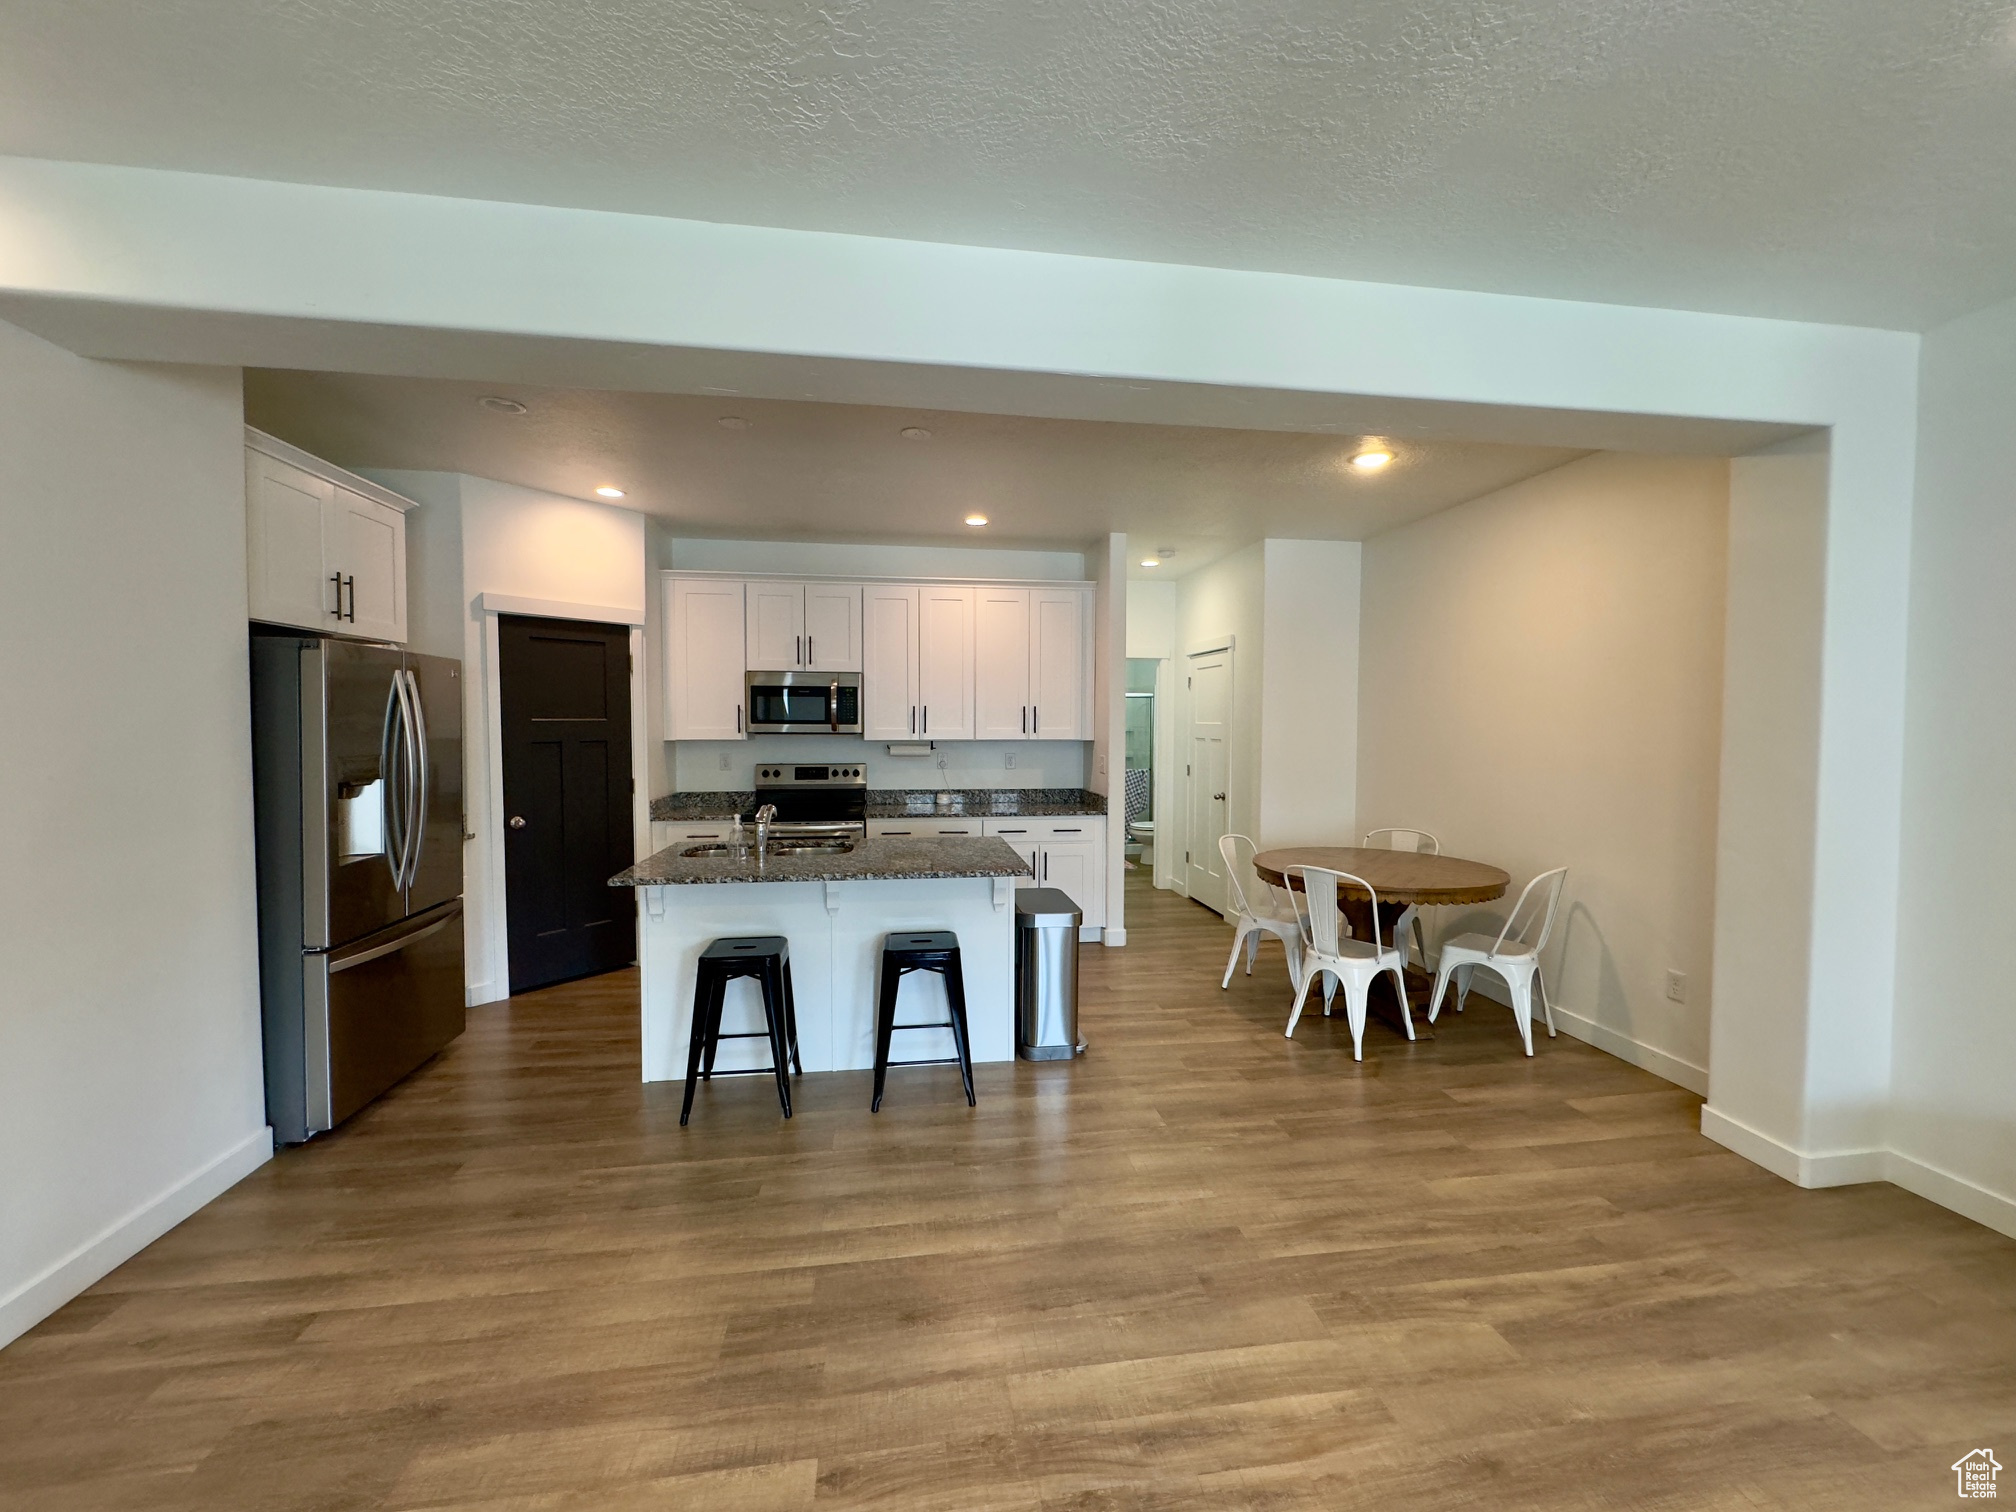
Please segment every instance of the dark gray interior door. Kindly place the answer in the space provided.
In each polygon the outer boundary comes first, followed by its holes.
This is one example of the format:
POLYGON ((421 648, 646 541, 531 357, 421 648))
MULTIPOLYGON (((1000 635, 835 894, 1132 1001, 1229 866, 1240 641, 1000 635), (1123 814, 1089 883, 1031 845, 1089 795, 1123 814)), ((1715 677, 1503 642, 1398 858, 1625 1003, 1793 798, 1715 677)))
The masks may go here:
POLYGON ((607 881, 633 861, 628 627, 505 615, 500 620, 500 674, 508 934, 511 986, 513 993, 626 966, 635 960, 635 890, 611 888, 607 881))

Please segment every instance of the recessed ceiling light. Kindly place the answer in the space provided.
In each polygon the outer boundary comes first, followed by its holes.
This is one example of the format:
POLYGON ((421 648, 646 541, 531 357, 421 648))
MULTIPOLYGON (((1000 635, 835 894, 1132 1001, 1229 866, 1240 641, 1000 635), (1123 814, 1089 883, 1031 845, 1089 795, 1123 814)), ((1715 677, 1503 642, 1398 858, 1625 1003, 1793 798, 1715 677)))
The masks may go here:
POLYGON ((617 499, 625 497, 624 490, 608 485, 596 487, 594 491, 600 497, 612 499, 617 499))
POLYGON ((907 426, 898 431, 901 438, 913 442, 921 442, 931 439, 932 433, 929 429, 919 426, 907 426))
POLYGON ((1351 457, 1350 463, 1353 468, 1362 472, 1374 472, 1384 468, 1393 461, 1393 452, 1383 447, 1374 446, 1365 448, 1351 457))
POLYGON ((978 513, 966 515, 964 523, 970 527, 984 527, 989 523, 988 516, 978 513))
POLYGON ((746 418, 734 415, 720 416, 715 423, 721 427, 728 430, 740 431, 750 428, 751 422, 746 418))
POLYGON ((501 414, 517 416, 526 414, 528 410, 527 405, 515 399, 498 395, 488 395, 480 398, 478 402, 482 407, 501 414))
POLYGON ((1160 559, 1155 557, 1141 559, 1140 565, 1144 568, 1155 568, 1161 565, 1160 559))

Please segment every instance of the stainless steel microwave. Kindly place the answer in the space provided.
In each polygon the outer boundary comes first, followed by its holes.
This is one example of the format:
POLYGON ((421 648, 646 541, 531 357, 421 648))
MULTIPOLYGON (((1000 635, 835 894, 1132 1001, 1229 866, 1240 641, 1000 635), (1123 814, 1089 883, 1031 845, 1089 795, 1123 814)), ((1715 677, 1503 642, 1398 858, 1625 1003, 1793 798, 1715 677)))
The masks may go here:
POLYGON ((746 678, 749 733, 859 734, 862 730, 860 673, 748 672, 746 678))

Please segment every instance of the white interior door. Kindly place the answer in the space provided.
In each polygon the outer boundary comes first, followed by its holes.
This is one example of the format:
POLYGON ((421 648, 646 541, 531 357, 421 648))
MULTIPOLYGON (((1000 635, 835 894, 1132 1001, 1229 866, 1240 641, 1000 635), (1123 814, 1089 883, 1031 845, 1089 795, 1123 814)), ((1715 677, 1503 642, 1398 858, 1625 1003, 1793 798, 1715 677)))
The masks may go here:
POLYGON ((746 586, 746 669, 754 671, 794 671, 804 667, 805 591, 803 584, 751 582, 746 586))
POLYGON ((864 591, 862 683, 863 740, 898 741, 917 738, 918 708, 917 674, 919 590, 913 586, 873 586, 864 591))
POLYGON ((975 739, 1012 740, 1029 738, 1032 712, 1030 682, 1031 651, 1030 628, 1030 591, 1018 588, 982 588, 975 591, 975 739))
POLYGON ((971 587, 927 586, 919 589, 919 636, 918 675, 919 736, 934 739, 971 739, 974 735, 973 695, 974 675, 973 635, 974 623, 974 591, 971 587))
POLYGON ((1232 654, 1230 648, 1189 656, 1187 669, 1189 716, 1185 757, 1186 813, 1186 890, 1191 898, 1225 914, 1228 904, 1219 840, 1228 830, 1228 748, 1231 707, 1232 654))
POLYGON ((863 668, 862 628, 863 610, 863 589, 856 585, 813 583, 804 586, 805 666, 818 671, 862 672, 863 668))

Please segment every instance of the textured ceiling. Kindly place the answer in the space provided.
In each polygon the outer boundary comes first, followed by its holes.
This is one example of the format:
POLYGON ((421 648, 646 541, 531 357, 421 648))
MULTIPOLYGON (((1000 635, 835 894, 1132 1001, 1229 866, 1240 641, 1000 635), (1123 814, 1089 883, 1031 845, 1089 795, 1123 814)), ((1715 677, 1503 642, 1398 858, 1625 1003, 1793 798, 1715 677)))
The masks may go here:
POLYGON ((0 152, 756 223, 1522 293, 1919 328, 2016 292, 2016 41, 2009 0, 1029 0, 593 0, 10 0, 0 8, 0 152))
POLYGON ((671 519, 688 535, 823 541, 951 542, 1076 547, 1111 530, 1127 531, 1136 547, 1175 546, 1177 574, 1260 537, 1360 539, 1585 455, 1564 447, 1395 438, 1396 461, 1379 475, 1359 475, 1346 465, 1360 438, 1282 432, 1063 420, 720 397, 510 388, 501 392, 528 405, 524 416, 499 415, 476 402, 497 389, 455 381, 252 371, 245 376, 248 422, 347 467, 460 471, 583 498, 603 483, 624 488, 626 506, 671 519), (983 537, 961 523, 975 509, 990 517, 983 537), (925 441, 902 438, 906 426, 930 430, 925 441), (725 415, 749 422, 733 431, 717 423, 725 415))

